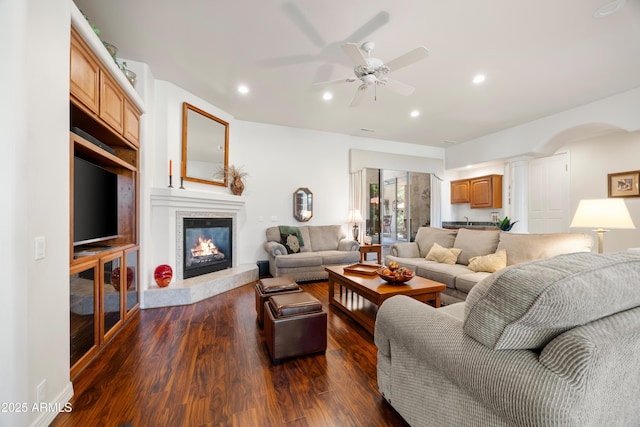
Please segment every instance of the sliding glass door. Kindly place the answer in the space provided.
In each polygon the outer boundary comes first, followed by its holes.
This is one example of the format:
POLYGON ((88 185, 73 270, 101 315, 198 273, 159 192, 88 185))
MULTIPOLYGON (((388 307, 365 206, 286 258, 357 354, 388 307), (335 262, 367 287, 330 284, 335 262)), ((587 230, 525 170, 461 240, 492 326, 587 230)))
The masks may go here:
POLYGON ((374 243, 382 243, 386 245, 396 242, 413 241, 418 228, 430 224, 430 174, 393 170, 366 169, 366 194, 365 199, 368 204, 366 219, 366 232, 372 239, 374 243))

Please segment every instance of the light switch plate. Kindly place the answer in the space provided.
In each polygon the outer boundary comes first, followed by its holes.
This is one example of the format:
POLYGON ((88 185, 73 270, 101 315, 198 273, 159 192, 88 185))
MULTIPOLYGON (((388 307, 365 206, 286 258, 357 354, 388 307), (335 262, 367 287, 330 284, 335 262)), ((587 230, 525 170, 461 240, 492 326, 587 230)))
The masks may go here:
POLYGON ((35 250, 34 254, 34 258, 35 260, 44 259, 46 255, 46 240, 44 236, 37 236, 39 237, 35 237, 34 242, 35 250))

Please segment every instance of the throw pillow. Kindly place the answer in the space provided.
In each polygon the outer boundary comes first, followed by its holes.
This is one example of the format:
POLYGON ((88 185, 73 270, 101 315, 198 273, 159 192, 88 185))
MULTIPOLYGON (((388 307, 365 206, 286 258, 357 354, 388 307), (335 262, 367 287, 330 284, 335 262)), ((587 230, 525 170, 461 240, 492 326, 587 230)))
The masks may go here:
POLYGON ((300 248, 305 245, 304 244, 300 231, 298 227, 288 226, 279 226, 280 235, 281 239, 281 243, 285 246, 288 254, 296 253, 300 252, 300 248))
POLYGON ((429 252, 425 258, 429 260, 447 264, 456 264, 457 259, 460 253, 461 253, 461 249, 453 248, 444 248, 435 242, 429 252))
POLYGON ((478 272, 487 272, 492 273, 506 267, 507 263, 507 254, 505 249, 495 252, 497 253, 482 256, 478 256, 470 258, 468 268, 473 271, 478 272))

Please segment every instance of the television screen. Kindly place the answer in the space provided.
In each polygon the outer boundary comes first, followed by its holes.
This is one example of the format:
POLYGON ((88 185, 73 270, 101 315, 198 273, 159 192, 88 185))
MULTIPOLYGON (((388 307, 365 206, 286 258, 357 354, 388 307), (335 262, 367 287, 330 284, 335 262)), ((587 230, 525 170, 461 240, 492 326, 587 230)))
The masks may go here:
POLYGON ((85 244, 104 240, 118 236, 118 222, 117 175, 96 165, 78 157, 74 157, 74 223, 73 227, 74 245, 85 244))

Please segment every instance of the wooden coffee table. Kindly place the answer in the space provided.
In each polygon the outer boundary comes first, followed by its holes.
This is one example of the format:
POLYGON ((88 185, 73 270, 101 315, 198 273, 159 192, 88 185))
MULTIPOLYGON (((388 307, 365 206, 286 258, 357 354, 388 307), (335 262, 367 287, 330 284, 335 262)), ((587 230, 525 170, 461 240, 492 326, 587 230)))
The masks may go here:
POLYGON ((387 299, 396 295, 404 295, 409 296, 419 301, 427 303, 435 307, 440 307, 440 292, 447 288, 444 284, 417 276, 401 285, 391 285, 376 275, 374 276, 349 273, 344 273, 344 266, 330 266, 325 268, 328 273, 329 303, 349 316, 372 334, 374 333, 376 315, 379 306, 387 299))

